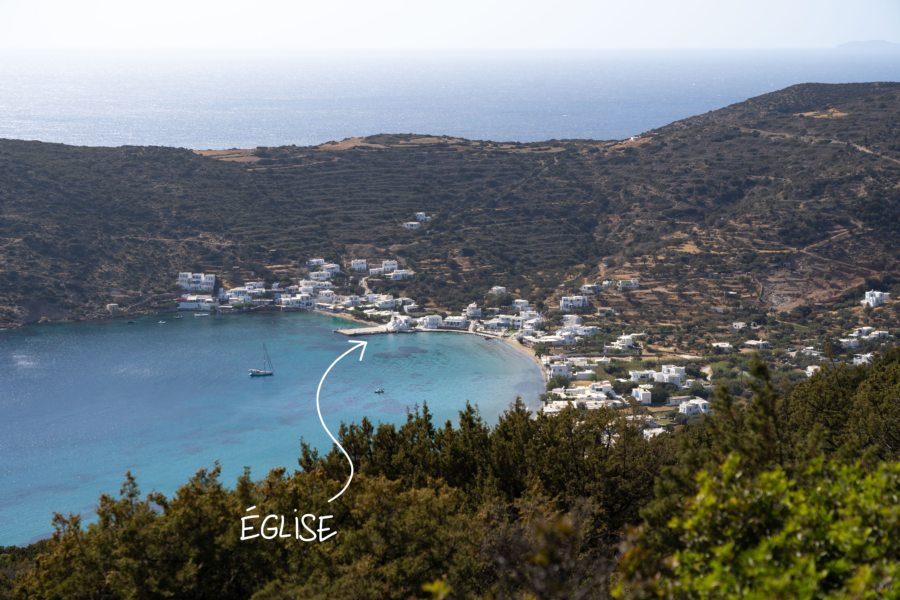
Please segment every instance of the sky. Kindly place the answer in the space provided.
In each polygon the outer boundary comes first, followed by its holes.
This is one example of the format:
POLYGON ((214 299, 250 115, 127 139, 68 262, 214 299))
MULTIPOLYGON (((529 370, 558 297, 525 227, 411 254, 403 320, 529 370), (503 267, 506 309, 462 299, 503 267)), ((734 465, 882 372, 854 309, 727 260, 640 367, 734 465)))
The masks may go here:
POLYGON ((736 48, 807 48, 830 47, 854 40, 886 40, 900 43, 900 0, 424 0, 0 0, 0 49, 166 50, 269 49, 285 50, 358 49, 406 50, 434 49, 736 48))

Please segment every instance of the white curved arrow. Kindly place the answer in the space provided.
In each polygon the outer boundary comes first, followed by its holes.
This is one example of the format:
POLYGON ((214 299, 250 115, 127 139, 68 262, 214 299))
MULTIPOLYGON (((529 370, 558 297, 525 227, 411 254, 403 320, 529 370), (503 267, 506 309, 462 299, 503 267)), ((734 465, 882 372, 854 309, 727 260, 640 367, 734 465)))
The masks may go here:
POLYGON ((325 423, 320 406, 320 394, 322 386, 327 376, 334 366, 345 357, 354 351, 361 348, 359 360, 363 360, 367 342, 358 340, 350 340, 349 343, 353 344, 353 347, 347 350, 331 363, 324 373, 318 385, 316 393, 316 406, 319 418, 323 428, 333 442, 344 455, 350 466, 350 474, 348 479, 343 488, 334 496, 328 500, 329 503, 341 496, 349 486, 352 480, 354 473, 354 465, 348 453, 330 431, 325 423))

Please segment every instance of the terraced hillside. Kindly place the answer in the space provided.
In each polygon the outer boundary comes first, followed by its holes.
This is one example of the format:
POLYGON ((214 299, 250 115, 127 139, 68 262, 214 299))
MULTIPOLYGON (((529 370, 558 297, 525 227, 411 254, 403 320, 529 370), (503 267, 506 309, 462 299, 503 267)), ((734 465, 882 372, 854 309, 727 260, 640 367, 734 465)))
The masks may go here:
POLYGON ((655 320, 693 318, 731 301, 762 311, 787 311, 836 302, 868 283, 894 284, 900 269, 900 83, 796 86, 670 125, 626 141, 553 141, 535 144, 509 144, 412 135, 382 135, 317 146, 207 152, 151 147, 89 148, 0 139, 0 325, 101 315, 106 302, 116 302, 135 312, 162 306, 172 297, 175 272, 188 269, 213 271, 228 278, 300 276, 305 258, 318 254, 331 259, 398 257, 419 274, 414 282, 375 287, 401 290, 434 307, 458 308, 497 283, 551 306, 559 295, 595 278, 641 277, 640 290, 605 294, 600 303, 655 320), (401 226, 419 210, 435 217, 421 231, 407 231, 401 226))

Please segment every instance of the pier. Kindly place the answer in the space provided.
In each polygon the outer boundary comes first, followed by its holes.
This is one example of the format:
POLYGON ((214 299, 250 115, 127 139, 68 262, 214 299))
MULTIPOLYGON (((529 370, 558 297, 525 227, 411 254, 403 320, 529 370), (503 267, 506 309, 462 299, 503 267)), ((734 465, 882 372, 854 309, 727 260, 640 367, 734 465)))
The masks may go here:
POLYGON ((344 328, 336 329, 335 332, 347 336, 360 336, 387 333, 387 329, 385 325, 376 325, 378 326, 373 326, 357 328, 344 328))

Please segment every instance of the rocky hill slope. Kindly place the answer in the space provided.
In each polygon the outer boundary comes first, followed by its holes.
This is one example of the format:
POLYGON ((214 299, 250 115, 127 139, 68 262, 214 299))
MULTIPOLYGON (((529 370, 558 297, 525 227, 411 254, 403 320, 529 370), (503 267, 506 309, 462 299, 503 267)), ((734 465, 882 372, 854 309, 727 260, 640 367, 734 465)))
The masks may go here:
POLYGON ((36 321, 99 316, 110 301, 136 312, 162 306, 172 297, 174 279, 179 270, 207 270, 229 279, 300 276, 306 258, 397 257, 420 274, 414 282, 393 285, 430 306, 457 309, 498 283, 551 307, 559 295, 595 279, 641 277, 642 288, 627 294, 611 293, 601 302, 660 320, 694 317, 732 300, 765 311, 788 311, 835 303, 868 283, 893 284, 900 274, 900 84, 800 85, 675 123, 625 141, 567 140, 528 144, 499 143, 417 135, 381 135, 316 146, 209 152, 153 147, 90 148, 0 139, 0 327, 36 321), (420 210, 434 217, 421 231, 407 231, 401 226, 420 210))

